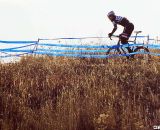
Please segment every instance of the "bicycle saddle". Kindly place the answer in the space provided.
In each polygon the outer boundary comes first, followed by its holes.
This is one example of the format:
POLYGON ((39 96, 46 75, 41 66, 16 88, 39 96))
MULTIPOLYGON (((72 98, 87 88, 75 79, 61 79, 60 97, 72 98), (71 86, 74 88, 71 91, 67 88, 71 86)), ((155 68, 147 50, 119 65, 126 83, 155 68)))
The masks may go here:
POLYGON ((134 33, 139 34, 137 33, 142 33, 142 31, 134 31, 134 33))

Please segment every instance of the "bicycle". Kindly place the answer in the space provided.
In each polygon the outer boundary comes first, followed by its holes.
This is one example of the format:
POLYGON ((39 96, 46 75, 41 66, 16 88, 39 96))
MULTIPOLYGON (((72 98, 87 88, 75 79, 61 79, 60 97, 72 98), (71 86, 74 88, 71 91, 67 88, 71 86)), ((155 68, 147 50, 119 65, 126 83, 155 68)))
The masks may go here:
MULTIPOLYGON (((152 56, 148 53, 150 52, 148 48, 142 45, 138 46, 140 45, 135 46, 134 44, 138 43, 137 42, 137 40, 138 34, 142 32, 143 31, 135 31, 136 34, 134 40, 132 41, 128 41, 128 44, 122 45, 120 44, 122 44, 120 40, 120 38, 116 46, 114 46, 108 49, 108 52, 107 50, 106 55, 110 56, 108 57, 113 57, 118 55, 123 56, 125 56, 128 60, 129 58, 140 59, 149 60, 151 57, 152 56), (128 49, 130 48, 132 52, 133 53, 129 53, 128 49), (130 46, 129 42, 130 43, 134 43, 133 46, 130 46)), ((113 35, 113 37, 115 37, 119 38, 119 36, 113 35)), ((111 37, 110 39, 112 40, 111 37)))

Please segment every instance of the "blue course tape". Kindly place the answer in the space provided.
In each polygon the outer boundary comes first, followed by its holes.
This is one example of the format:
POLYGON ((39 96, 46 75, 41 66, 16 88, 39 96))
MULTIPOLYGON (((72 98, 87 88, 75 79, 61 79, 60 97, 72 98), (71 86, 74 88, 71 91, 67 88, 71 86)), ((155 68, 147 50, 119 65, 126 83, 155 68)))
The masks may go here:
POLYGON ((136 38, 134 37, 140 38, 144 38, 149 36, 131 36, 131 38, 136 38))
POLYGON ((54 50, 50 49, 37 49, 37 51, 51 52, 55 52, 60 53, 58 52, 69 53, 89 53, 102 52, 106 52, 109 50, 105 49, 107 50, 65 50, 67 49, 62 50, 58 50, 52 49, 54 50))
POLYGON ((11 44, 24 44, 33 43, 37 43, 39 41, 6 41, 0 40, 0 43, 11 44))
POLYGON ((14 50, 3 50, 1 51, 0 49, 0 52, 25 52, 32 53, 34 51, 30 50, 16 50, 12 49, 14 50))
MULTIPOLYGON (((106 58, 121 57, 128 56, 136 54, 142 54, 144 53, 137 52, 126 54, 120 54, 106 55, 86 55, 82 54, 84 55, 78 54, 61 54, 53 53, 39 52, 35 52, 35 54, 47 55, 51 56, 66 57, 71 57, 86 58, 106 58)), ((16 57, 20 57, 22 55, 29 54, 27 53, 23 54, 11 55, 4 56, 0 56, 0 58, 16 57)))
MULTIPOLYGON (((123 47, 139 46, 142 46, 142 44, 136 44, 138 45, 132 44, 128 45, 118 45, 120 46, 116 45, 112 46, 107 46, 109 47, 107 48, 103 46, 86 46, 84 47, 90 48, 95 48, 104 49, 102 50, 86 50, 88 49, 82 50, 83 49, 79 50, 72 50, 74 49, 69 50, 63 49, 59 50, 51 49, 37 49, 37 51, 52 52, 56 52, 71 53, 78 53, 76 52, 80 53, 84 53, 87 52, 85 53, 92 52, 92 53, 99 52, 107 52, 108 50, 108 48, 116 49, 116 48, 123 47)), ((26 52, 30 53, 34 51, 28 50, 16 50, 19 49, 30 46, 32 45, 28 45, 26 46, 16 47, 12 48, 0 49, 0 51, 7 52, 26 52)), ((71 47, 75 47, 74 45, 71 47)), ((81 47, 81 45, 79 46, 77 47, 81 47)), ((85 46, 82 46, 83 47, 85 46)))
POLYGON ((127 45, 120 45, 108 46, 108 48, 103 46, 93 46, 95 47, 91 46, 87 46, 88 49, 91 48, 97 48, 100 50, 95 49, 97 50, 84 50, 85 49, 81 50, 83 49, 79 50, 70 50, 64 49, 60 50, 50 49, 37 49, 37 51, 52 52, 56 52, 71 53, 78 53, 76 52, 81 53, 86 53, 90 52, 91 54, 91 52, 95 53, 96 52, 101 52, 99 53, 103 52, 107 52, 109 48, 115 49, 118 48, 123 47, 123 48, 127 47, 131 47, 135 46, 138 47, 136 46, 141 46, 144 44, 131 44, 127 45))
POLYGON ((148 47, 152 49, 160 49, 160 45, 148 44, 148 47))
MULTIPOLYGON (((103 53, 107 52, 109 48, 114 49, 120 48, 131 47, 143 46, 149 48, 156 49, 160 49, 160 45, 148 44, 146 45, 142 43, 138 44, 134 44, 118 45, 109 46, 107 45, 66 45, 62 44, 42 43, 38 43, 38 41, 1 41, 0 39, 0 43, 13 44, 27 44, 27 45, 15 47, 10 48, 0 49, 0 52, 5 53, 24 53, 22 54, 17 54, 13 55, 9 54, 5 56, 0 56, 0 58, 3 58, 15 56, 19 56, 27 54, 33 53, 33 51, 28 49, 23 49, 26 47, 32 46, 35 45, 39 45, 45 47, 45 46, 54 47, 66 47, 62 49, 41 49, 37 49, 34 53, 34 54, 49 55, 57 56, 72 57, 78 57, 95 58, 105 58, 114 57, 127 56, 137 54, 146 54, 146 52, 137 52, 126 54, 115 54, 111 55, 95 54, 94 53, 99 53, 103 52, 103 53), (80 54, 82 53, 92 53, 94 54, 80 54), (70 50, 67 50, 66 48, 70 48, 70 50), (88 49, 94 49, 92 50, 86 50, 88 49), (64 54, 66 53, 72 53, 70 54, 64 54), (82 48, 86 48, 84 49, 82 51, 82 48), (28 43, 32 43, 33 44, 28 44, 28 43), (73 54, 76 53, 78 54, 73 54), (81 51, 80 49, 81 47, 81 51), (97 50, 94 50, 95 49, 97 50)), ((160 54, 154 53, 148 53, 152 55, 160 56, 160 54)), ((81 39, 79 38, 60 38, 63 39, 81 39)), ((145 36, 137 36, 140 37, 147 37, 145 36)), ((96 37, 92 37, 90 38, 94 38, 96 37)))
POLYGON ((28 53, 16 54, 10 54, 2 56, 0 56, 0 58, 4 58, 17 57, 23 56, 31 53, 26 52, 28 53))
POLYGON ((60 54, 54 53, 56 54, 52 53, 46 53, 40 52, 36 52, 36 54, 47 55, 53 56, 66 57, 73 57, 86 58, 106 58, 111 56, 103 55, 88 55, 74 54, 60 54))
POLYGON ((39 43, 39 45, 45 46, 58 47, 63 47, 76 48, 109 48, 109 46, 105 45, 106 46, 101 45, 103 46, 99 46, 93 45, 94 46, 90 45, 69 45, 59 44, 45 43, 39 43))
POLYGON ((77 48, 113 48, 126 47, 137 46, 141 46, 145 44, 132 44, 118 45, 109 46, 107 45, 69 45, 59 44, 45 43, 39 43, 40 46, 44 46, 57 47, 62 47, 77 48))
POLYGON ((28 45, 22 46, 10 48, 0 49, 0 51, 4 51, 7 50, 5 51, 9 50, 11 51, 11 50, 23 48, 35 45, 37 44, 30 44, 28 45))
MULTIPOLYGON (((117 46, 119 45, 109 46, 92 46, 86 45, 88 46, 78 45, 78 46, 79 48, 84 47, 89 48, 87 49, 92 48, 98 48, 103 50, 69 50, 63 49, 59 50, 51 49, 37 49, 37 51, 41 51, 48 52, 46 51, 52 52, 56 52, 71 53, 75 53, 79 52, 77 53, 93 52, 93 53, 98 52, 107 52, 108 48, 117 49, 115 48, 130 47, 137 46, 141 46, 144 44, 129 44, 125 45, 121 45, 117 46)), ((17 47, 12 48, 0 49, 0 51, 7 52, 26 52, 30 53, 34 51, 28 50, 17 50, 19 49, 30 46, 34 45, 36 44, 31 44, 29 45, 17 47)), ((75 48, 77 45, 64 45, 65 46, 70 47, 68 46, 73 47, 75 48)), ((62 45, 56 44, 56 46, 62 46, 62 45)))

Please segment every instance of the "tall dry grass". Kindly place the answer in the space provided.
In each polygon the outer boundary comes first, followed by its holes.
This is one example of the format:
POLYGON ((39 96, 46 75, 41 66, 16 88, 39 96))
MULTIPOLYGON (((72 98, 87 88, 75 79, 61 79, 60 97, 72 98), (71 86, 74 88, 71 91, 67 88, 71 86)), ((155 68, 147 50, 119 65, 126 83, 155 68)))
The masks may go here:
POLYGON ((3 130, 148 130, 152 129, 153 125, 160 125, 160 63, 153 61, 148 63, 146 62, 134 60, 110 59, 109 61, 94 59, 55 58, 47 56, 41 57, 35 56, 37 57, 25 57, 21 59, 21 61, 14 63, 0 64, 0 129, 3 130))

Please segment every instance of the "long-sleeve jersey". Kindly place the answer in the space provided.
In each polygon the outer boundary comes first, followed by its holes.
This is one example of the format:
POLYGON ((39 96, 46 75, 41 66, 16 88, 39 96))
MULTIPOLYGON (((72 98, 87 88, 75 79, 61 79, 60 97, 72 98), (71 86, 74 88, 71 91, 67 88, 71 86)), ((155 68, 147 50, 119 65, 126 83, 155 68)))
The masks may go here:
POLYGON ((114 26, 114 28, 117 28, 117 24, 122 25, 120 26, 126 27, 130 25, 131 24, 129 20, 127 18, 119 16, 116 16, 114 20, 112 22, 114 26))

